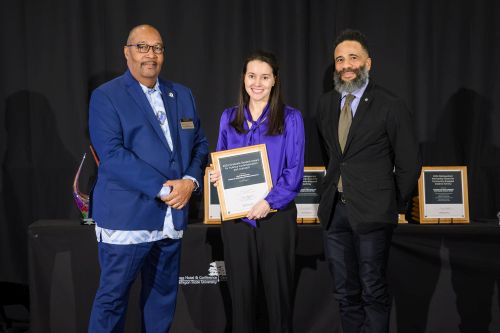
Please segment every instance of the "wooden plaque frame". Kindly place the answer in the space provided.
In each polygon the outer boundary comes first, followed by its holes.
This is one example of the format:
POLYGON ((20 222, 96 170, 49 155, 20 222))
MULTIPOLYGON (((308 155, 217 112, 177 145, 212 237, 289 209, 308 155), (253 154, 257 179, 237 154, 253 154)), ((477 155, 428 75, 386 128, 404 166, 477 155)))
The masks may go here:
MULTIPOLYGON (((228 211, 226 200, 226 193, 227 191, 224 187, 224 180, 223 170, 221 170, 220 160, 226 157, 235 157, 239 155, 258 153, 260 157, 261 166, 264 174, 263 174, 268 194, 272 187, 272 182, 266 146, 265 144, 256 145, 233 149, 210 153, 215 170, 222 171, 220 184, 217 188, 218 195, 221 208, 222 221, 224 221, 244 217, 248 214, 248 210, 242 210, 235 212, 228 211)), ((248 186, 256 186, 254 184, 248 186)), ((258 183, 261 185, 265 183, 258 183)))
POLYGON ((220 204, 217 205, 218 216, 216 219, 214 216, 216 212, 211 211, 215 208, 211 203, 211 189, 213 186, 210 181, 210 173, 213 169, 213 167, 206 167, 205 171, 204 180, 204 224, 221 224, 220 209, 220 204))
MULTIPOLYGON (((308 172, 311 173, 323 172, 323 176, 327 175, 326 174, 326 168, 323 166, 307 166, 305 167, 304 168, 304 177, 308 172)), ((297 223, 305 223, 303 224, 318 223, 319 221, 319 217, 318 219, 317 214, 316 212, 316 217, 312 218, 308 217, 300 217, 299 214, 299 209, 296 210, 298 210, 297 219, 297 223)))
MULTIPOLYGON (((462 224, 470 222, 469 217, 468 192, 467 166, 424 166, 422 168, 421 175, 418 182, 419 188, 419 215, 420 223, 425 224, 462 224), (463 206, 463 213, 461 216, 451 215, 449 216, 443 215, 443 217, 432 216, 433 214, 428 212, 428 207, 426 207, 426 187, 431 185, 426 184, 425 179, 426 173, 437 173, 440 172, 447 172, 460 173, 462 203, 458 204, 463 206)), ((444 191, 452 192, 455 189, 444 188, 444 191)), ((443 211, 447 208, 445 203, 443 203, 443 211)), ((448 204, 449 208, 457 208, 456 206, 452 207, 452 204, 448 204)))

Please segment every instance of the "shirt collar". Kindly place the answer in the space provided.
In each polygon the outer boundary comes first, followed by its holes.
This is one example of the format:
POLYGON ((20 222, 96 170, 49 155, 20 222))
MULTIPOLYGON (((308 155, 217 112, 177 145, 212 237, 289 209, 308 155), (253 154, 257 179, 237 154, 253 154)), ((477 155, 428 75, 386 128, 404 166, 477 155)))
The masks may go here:
MULTIPOLYGON (((354 95, 356 97, 354 98, 360 99, 362 96, 369 82, 369 78, 364 85, 360 88, 351 93, 350 94, 354 95)), ((340 99, 344 99, 345 96, 348 95, 350 93, 345 92, 343 92, 341 96, 342 98, 340 99)))
POLYGON ((157 80, 153 88, 150 88, 146 86, 141 83, 139 83, 142 89, 145 94, 152 93, 158 91, 161 95, 161 90, 159 88, 159 81, 157 80))
POLYGON ((245 106, 244 110, 246 111, 244 112, 246 120, 252 123, 255 123, 260 124, 265 118, 266 117, 270 107, 268 102, 262 113, 257 120, 253 120, 249 109, 248 106, 245 106))

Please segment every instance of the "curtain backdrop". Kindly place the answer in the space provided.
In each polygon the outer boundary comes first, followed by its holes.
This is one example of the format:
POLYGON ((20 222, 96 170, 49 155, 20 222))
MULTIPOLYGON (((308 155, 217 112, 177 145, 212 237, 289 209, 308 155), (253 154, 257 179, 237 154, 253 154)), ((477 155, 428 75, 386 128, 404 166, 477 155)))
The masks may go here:
MULTIPOLYGON (((361 29, 368 37, 373 61, 371 79, 402 97, 413 111, 415 127, 425 165, 468 165, 470 212, 473 221, 493 221, 500 206, 500 86, 498 82, 500 51, 500 2, 495 0, 466 1, 462 0, 394 0, 384 1, 362 0, 286 0, 211 0, 112 1, 96 0, 19 0, 2 2, 0 13, 0 70, 0 246, 0 281, 27 282, 27 226, 37 219, 75 218, 79 216, 71 196, 72 179, 84 152, 88 152, 89 139, 87 122, 89 93, 98 85, 120 74, 126 69, 123 48, 129 29, 138 24, 148 23, 157 27, 163 36, 166 47, 166 59, 161 76, 188 85, 193 91, 204 129, 213 150, 216 144, 219 117, 224 108, 236 104, 242 61, 251 51, 260 48, 275 52, 280 60, 285 101, 302 111, 306 124, 306 165, 323 165, 314 122, 316 103, 321 94, 331 88, 333 40, 338 32, 347 27, 361 29)), ((87 159, 81 186, 87 192, 96 169, 91 159, 87 159)), ((193 203, 193 217, 201 217, 200 198, 193 203)))

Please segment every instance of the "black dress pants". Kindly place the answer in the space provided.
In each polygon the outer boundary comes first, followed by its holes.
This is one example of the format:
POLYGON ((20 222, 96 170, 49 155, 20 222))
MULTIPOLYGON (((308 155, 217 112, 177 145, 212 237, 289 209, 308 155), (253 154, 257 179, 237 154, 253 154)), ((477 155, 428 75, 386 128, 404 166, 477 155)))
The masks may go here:
POLYGON ((261 278, 263 290, 268 312, 269 332, 292 332, 292 322, 295 252, 297 226, 296 221, 297 212, 294 202, 286 208, 275 213, 270 213, 266 218, 259 220, 256 229, 240 219, 222 222, 222 235, 224 246, 224 257, 228 279, 228 283, 232 304, 232 333, 256 333, 257 310, 259 290, 259 278, 261 278))
POLYGON ((339 199, 341 195, 337 194, 337 200, 333 217, 328 227, 324 232, 325 253, 334 282, 335 297, 339 304, 342 327, 344 333, 387 333, 389 329, 390 305, 386 281, 386 271, 389 249, 393 230, 392 226, 378 228, 371 231, 360 233, 353 231, 348 219, 348 204, 339 199))

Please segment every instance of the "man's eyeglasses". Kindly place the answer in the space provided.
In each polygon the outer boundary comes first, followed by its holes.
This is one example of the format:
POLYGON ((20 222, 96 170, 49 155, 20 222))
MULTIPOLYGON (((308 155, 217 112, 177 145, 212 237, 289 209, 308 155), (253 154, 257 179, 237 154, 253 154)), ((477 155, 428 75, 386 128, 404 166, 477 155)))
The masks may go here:
POLYGON ((139 53, 148 53, 150 49, 151 48, 152 48, 154 53, 157 54, 162 54, 164 51, 164 46, 160 45, 162 44, 150 45, 142 43, 138 43, 140 44, 134 44, 124 45, 127 47, 131 47, 135 46, 137 49, 139 53))

